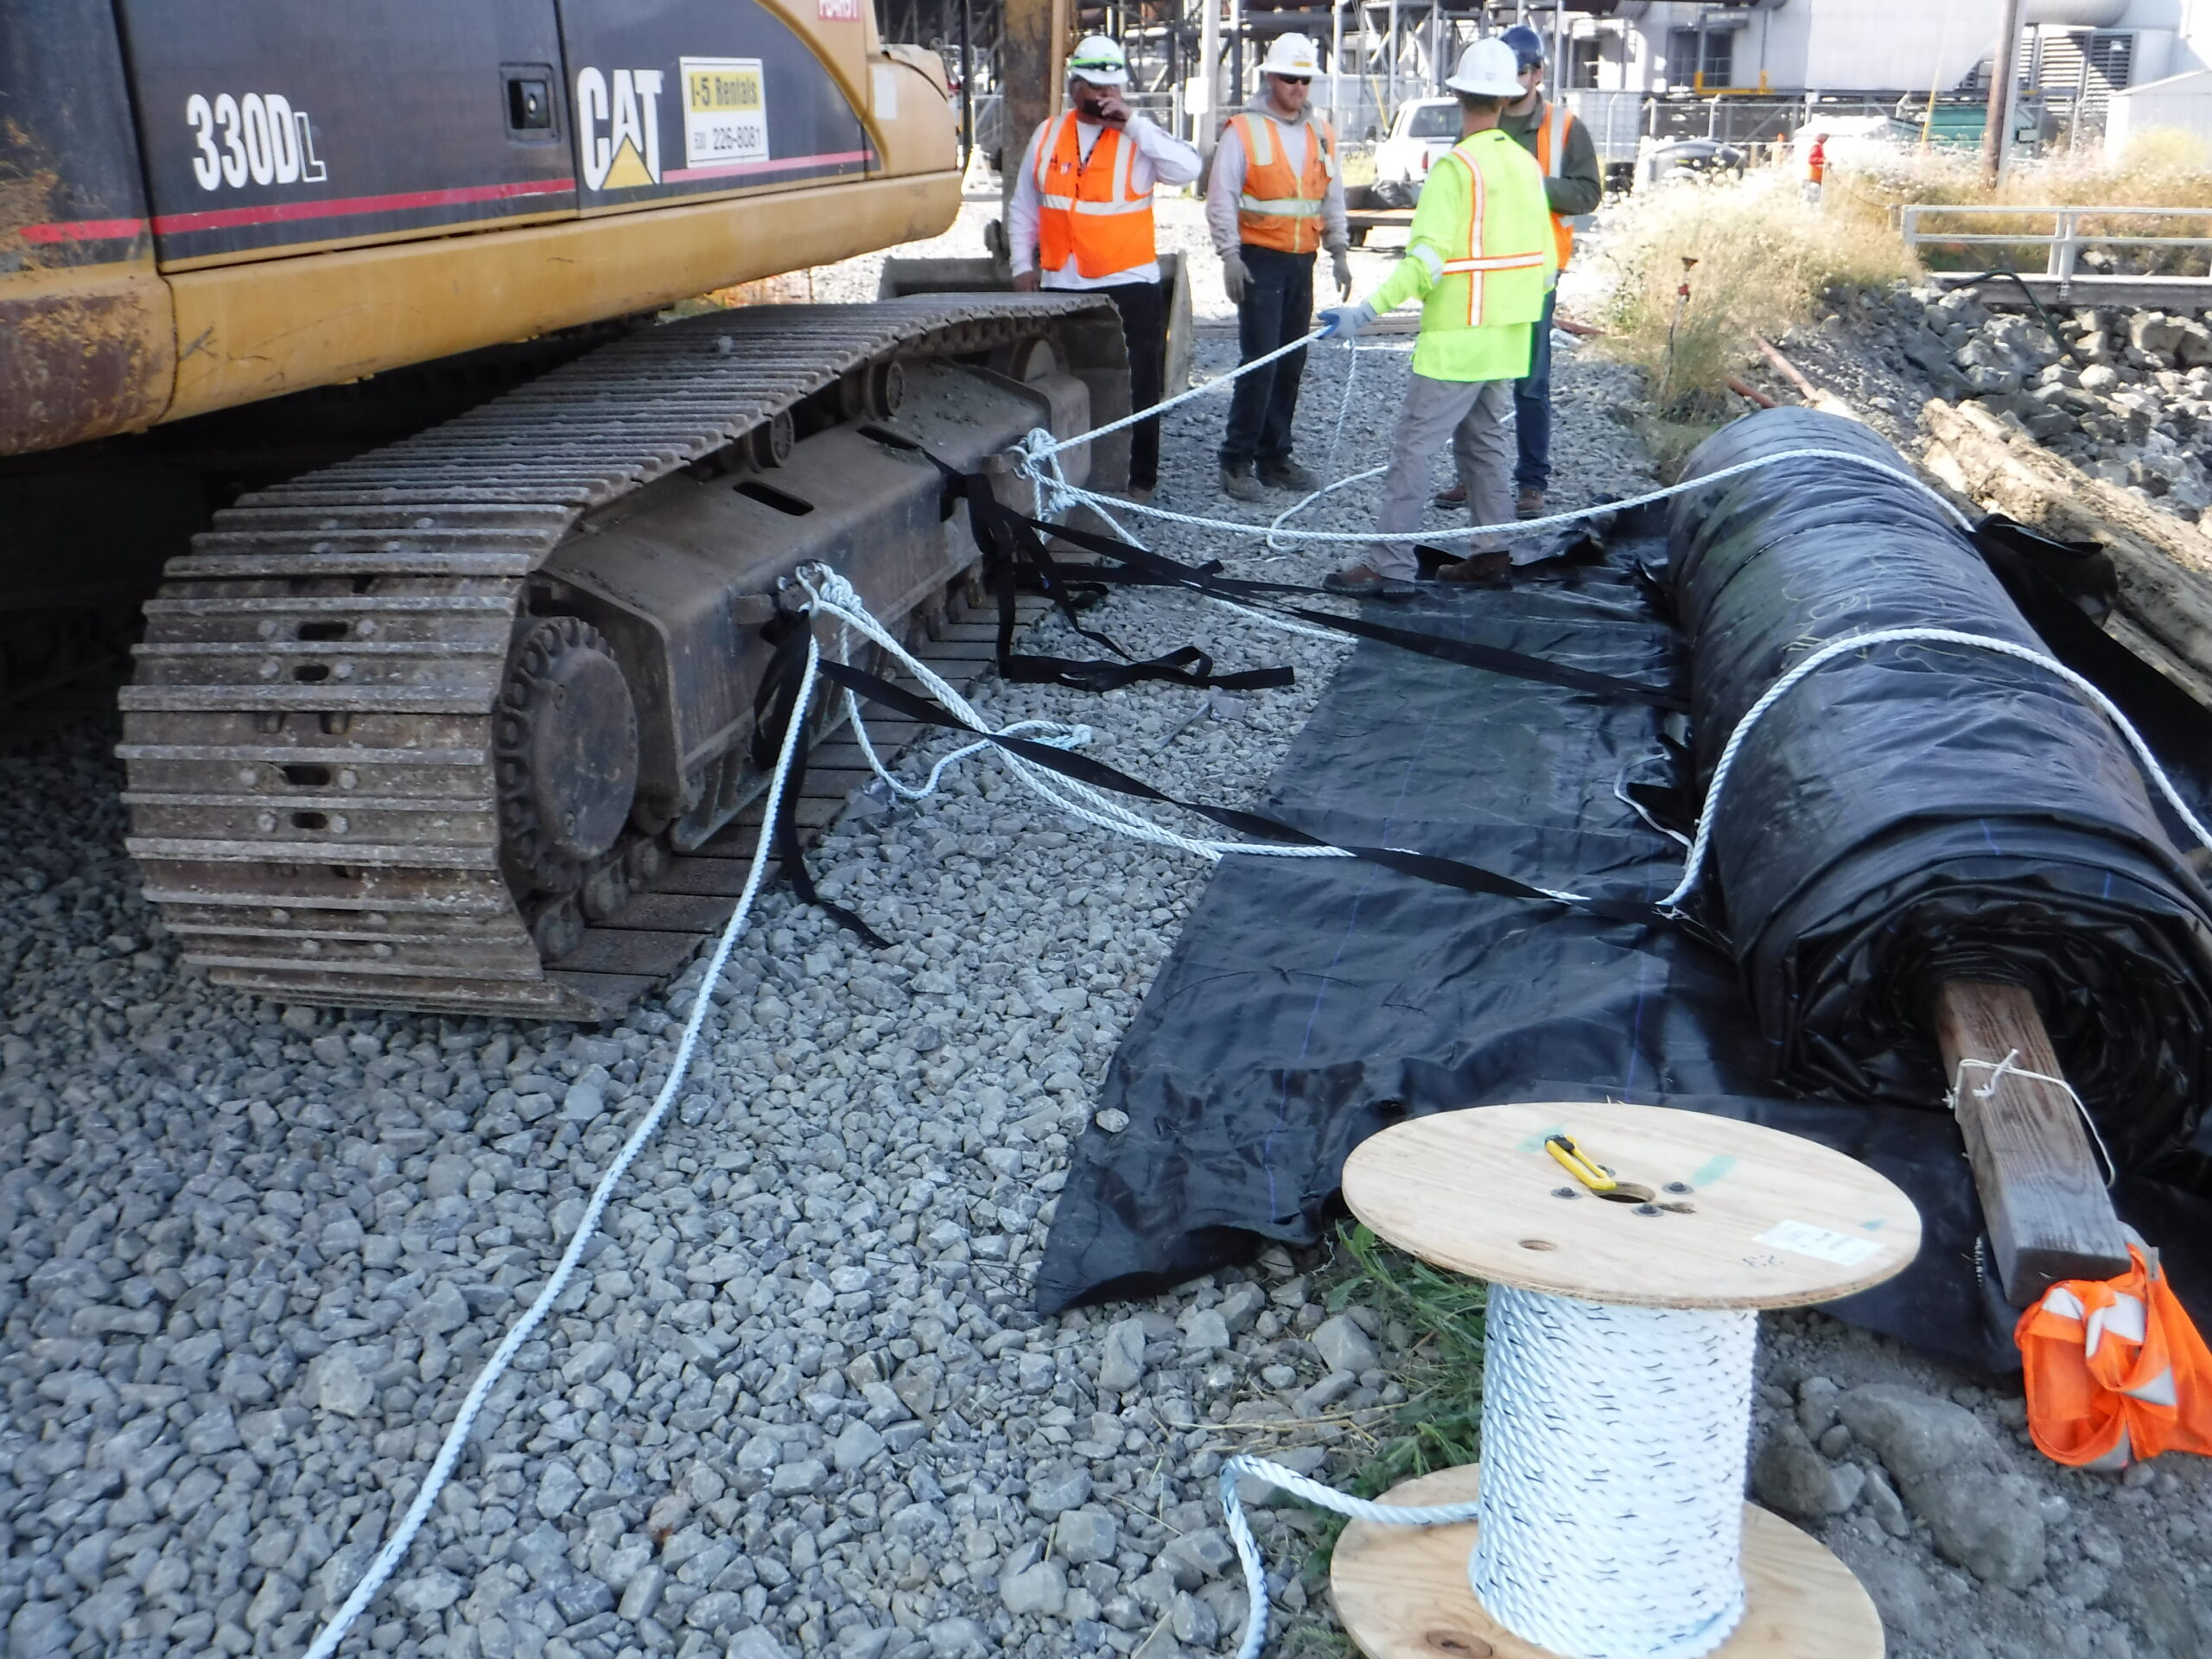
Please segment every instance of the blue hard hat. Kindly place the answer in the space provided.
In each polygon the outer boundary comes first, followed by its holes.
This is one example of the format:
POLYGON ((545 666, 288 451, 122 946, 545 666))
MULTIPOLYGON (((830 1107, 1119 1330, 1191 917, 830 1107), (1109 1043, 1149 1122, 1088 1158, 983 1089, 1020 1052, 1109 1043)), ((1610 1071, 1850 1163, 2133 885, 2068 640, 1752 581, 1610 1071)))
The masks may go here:
POLYGON ((1535 29, 1524 24, 1518 24, 1506 29, 1500 37, 1503 42, 1515 52, 1519 67, 1523 70, 1545 61, 1547 54, 1542 37, 1535 29))

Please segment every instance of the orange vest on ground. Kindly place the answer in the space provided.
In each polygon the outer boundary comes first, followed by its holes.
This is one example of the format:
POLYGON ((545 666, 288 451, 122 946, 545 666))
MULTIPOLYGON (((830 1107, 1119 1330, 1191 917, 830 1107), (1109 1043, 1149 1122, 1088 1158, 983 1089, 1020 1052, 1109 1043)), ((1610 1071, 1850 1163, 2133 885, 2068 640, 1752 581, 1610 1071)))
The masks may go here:
POLYGON ((1240 241, 1290 253, 1311 253, 1320 246, 1323 227, 1323 208, 1329 184, 1336 175, 1335 139, 1327 124, 1310 116, 1302 173, 1292 172, 1275 120, 1250 111, 1234 117, 1227 125, 1243 147, 1246 161, 1244 183, 1237 202, 1240 241))
MULTIPOLYGON (((1554 101, 1547 105, 1544 118, 1537 128, 1535 156, 1541 170, 1547 178, 1558 177, 1564 161, 1567 136, 1575 118, 1564 105, 1554 101)), ((1574 245, 1573 229, 1567 218, 1555 213, 1551 215, 1560 270, 1564 270, 1571 257, 1574 245)))
POLYGON ((1039 198, 1040 266, 1046 270, 1062 270, 1072 257, 1078 274, 1093 280, 1153 264, 1156 257, 1151 191, 1135 192, 1129 181, 1137 148, 1134 140, 1110 125, 1102 127, 1087 161, 1082 156, 1075 112, 1059 117, 1056 133, 1039 146, 1035 181, 1039 198))
POLYGON ((2174 1449, 2212 1456, 2212 1358, 2155 1261, 2131 1243, 2132 1272, 2109 1281, 2071 1281, 2054 1285, 2024 1313, 2016 1326, 2016 1341, 2023 1355, 2030 1434, 2045 1455, 2063 1465, 2111 1471, 2174 1449))

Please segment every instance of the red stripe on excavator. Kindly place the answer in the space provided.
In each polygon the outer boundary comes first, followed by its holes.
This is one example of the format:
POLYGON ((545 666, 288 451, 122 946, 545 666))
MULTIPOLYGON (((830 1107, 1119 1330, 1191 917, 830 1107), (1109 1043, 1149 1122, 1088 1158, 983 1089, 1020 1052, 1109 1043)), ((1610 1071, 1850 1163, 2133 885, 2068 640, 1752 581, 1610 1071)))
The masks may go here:
POLYGON ((156 215, 152 223, 157 232, 172 234, 329 217, 355 215, 467 204, 574 191, 575 179, 534 181, 364 197, 319 200, 156 215))
POLYGON ((143 232, 149 222, 142 217, 34 224, 20 227, 19 233, 26 242, 35 244, 129 239, 143 232))

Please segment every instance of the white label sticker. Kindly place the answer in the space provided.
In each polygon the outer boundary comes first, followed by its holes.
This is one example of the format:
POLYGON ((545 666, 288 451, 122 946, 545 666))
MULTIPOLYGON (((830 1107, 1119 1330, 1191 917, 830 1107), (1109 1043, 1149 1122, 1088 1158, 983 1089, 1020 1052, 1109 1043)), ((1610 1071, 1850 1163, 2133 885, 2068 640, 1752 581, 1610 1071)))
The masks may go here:
POLYGON ((898 112, 898 99, 899 71, 891 66, 879 64, 872 67, 872 99, 874 111, 880 119, 895 121, 898 112))
POLYGON ((679 60, 683 95, 686 167, 693 168, 736 162, 766 161, 769 156, 761 60, 686 58, 679 60))
POLYGON ((1778 1249, 1847 1267, 1855 1267, 1880 1254, 1885 1247, 1881 1241, 1853 1236, 1801 1222, 1787 1221, 1779 1223, 1758 1236, 1758 1242, 1778 1249))

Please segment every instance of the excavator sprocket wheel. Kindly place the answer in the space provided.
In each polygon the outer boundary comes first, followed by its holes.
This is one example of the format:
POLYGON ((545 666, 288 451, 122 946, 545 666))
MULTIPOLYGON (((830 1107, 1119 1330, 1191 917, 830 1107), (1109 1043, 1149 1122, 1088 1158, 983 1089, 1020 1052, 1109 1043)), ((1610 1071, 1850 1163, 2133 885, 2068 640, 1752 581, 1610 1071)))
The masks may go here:
POLYGON ((522 632, 511 654, 493 726, 503 861, 518 880, 541 893, 566 893, 579 887, 589 862, 613 847, 630 812, 639 768, 639 725, 628 684, 605 638, 578 618, 558 616, 537 620, 522 632))

